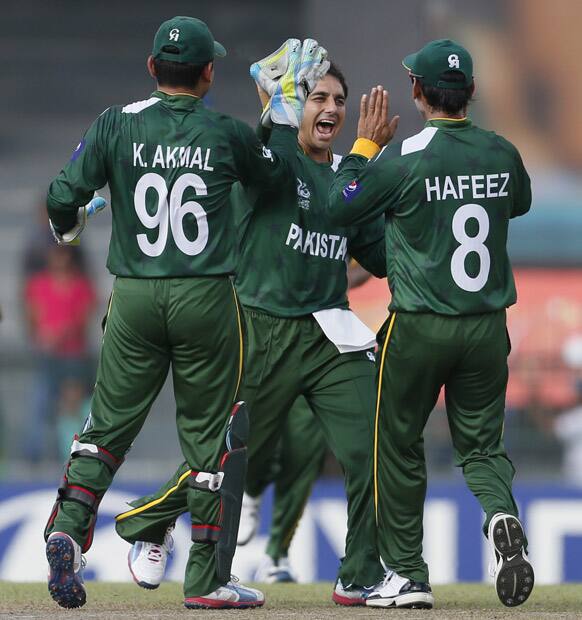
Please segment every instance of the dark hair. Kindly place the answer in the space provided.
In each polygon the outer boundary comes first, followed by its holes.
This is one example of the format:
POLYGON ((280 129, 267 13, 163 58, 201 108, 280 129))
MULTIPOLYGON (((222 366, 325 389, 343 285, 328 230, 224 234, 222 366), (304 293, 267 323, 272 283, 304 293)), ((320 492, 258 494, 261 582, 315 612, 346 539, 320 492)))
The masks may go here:
POLYGON ((188 64, 154 58, 154 65, 157 81, 160 86, 178 87, 193 88, 197 85, 204 68, 208 63, 200 64, 188 64))
POLYGON ((348 87, 345 78, 343 74, 337 65, 330 61, 330 67, 326 75, 331 76, 337 79, 340 83, 344 92, 344 96, 347 100, 348 94, 348 87))
MULTIPOLYGON (((434 109, 443 111, 448 114, 456 114, 465 109, 472 99, 473 91, 473 85, 460 89, 441 88, 427 85, 422 83, 422 78, 417 78, 420 84, 422 92, 429 106, 434 109)), ((453 70, 442 73, 442 78, 449 82, 463 82, 466 78, 461 72, 453 70)))

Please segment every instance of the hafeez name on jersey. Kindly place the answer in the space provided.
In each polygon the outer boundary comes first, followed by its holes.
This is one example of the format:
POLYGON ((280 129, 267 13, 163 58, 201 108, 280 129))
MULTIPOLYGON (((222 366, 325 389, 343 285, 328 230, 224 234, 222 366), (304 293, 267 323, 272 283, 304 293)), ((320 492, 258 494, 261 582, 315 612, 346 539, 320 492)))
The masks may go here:
MULTIPOLYGON (((182 167, 183 168, 192 168, 196 167, 200 170, 211 171, 215 170, 210 164, 211 148, 202 149, 201 147, 181 146, 176 147, 157 144, 155 150, 151 165, 152 169, 157 167, 165 169, 182 167)), ((146 144, 133 142, 133 166, 145 168, 149 167, 148 163, 144 158, 143 150, 146 144)))
POLYGON ((328 234, 306 230, 305 231, 295 223, 291 223, 286 241, 286 245, 291 246, 293 241, 292 249, 314 256, 338 260, 345 261, 347 254, 347 237, 333 234, 328 234))
POLYGON ((450 198, 457 199, 467 199, 500 198, 509 196, 507 188, 510 177, 510 172, 502 172, 497 174, 460 175, 456 176, 445 176, 443 180, 441 177, 425 178, 426 196, 427 202, 432 202, 433 196, 436 201, 445 200, 450 198), (465 192, 469 192, 468 196, 465 192))

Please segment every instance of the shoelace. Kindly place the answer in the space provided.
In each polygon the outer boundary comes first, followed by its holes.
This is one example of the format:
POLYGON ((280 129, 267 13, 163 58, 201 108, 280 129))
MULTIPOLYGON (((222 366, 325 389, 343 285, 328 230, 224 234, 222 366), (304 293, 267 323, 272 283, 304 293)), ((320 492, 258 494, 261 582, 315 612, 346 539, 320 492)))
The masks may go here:
POLYGON ((147 553, 147 557, 148 561, 156 563, 160 563, 162 558, 162 545, 151 543, 147 553))

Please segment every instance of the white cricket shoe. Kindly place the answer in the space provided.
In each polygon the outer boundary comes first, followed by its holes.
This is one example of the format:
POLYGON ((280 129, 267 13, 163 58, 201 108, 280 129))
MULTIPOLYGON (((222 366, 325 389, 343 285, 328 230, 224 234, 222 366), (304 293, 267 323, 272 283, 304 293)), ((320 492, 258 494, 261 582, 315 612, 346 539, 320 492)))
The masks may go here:
POLYGON ((377 607, 399 607, 419 609, 431 609, 434 605, 434 598, 429 584, 424 582, 416 582, 401 576, 394 572, 389 570, 386 574, 384 580, 373 589, 366 598, 366 606, 377 607))
POLYGON ((159 544, 143 541, 136 541, 132 546, 128 555, 128 564, 130 572, 136 584, 141 587, 147 589, 157 589, 163 579, 166 567, 168 556, 172 554, 174 546, 173 538, 171 534, 173 527, 167 529, 163 544, 159 544))
POLYGON ((210 593, 203 596, 185 598, 184 603, 185 607, 190 609, 203 608, 248 608, 261 607, 264 603, 265 599, 264 595, 261 591, 239 584, 237 578, 233 576, 229 582, 210 593))
POLYGON ((261 496, 253 497, 244 492, 242 504, 239 529, 237 539, 237 546, 243 546, 250 542, 257 532, 260 524, 260 516, 261 496))
POLYGON ((282 557, 277 560, 273 560, 270 556, 265 555, 260 564, 254 576, 254 581, 261 583, 295 583, 296 579, 293 574, 287 557, 282 557))
POLYGON ((81 547, 72 537, 65 533, 59 532, 54 532, 49 535, 46 545, 46 556, 49 564, 48 583, 48 589, 51 596, 62 608, 75 608, 83 606, 86 601, 86 593, 83 581, 82 572, 84 565, 84 559, 81 554, 81 547))
POLYGON ((367 597, 372 590, 368 588, 344 586, 339 578, 338 578, 336 582, 332 597, 333 602, 339 605, 346 606, 365 606, 367 597))
POLYGON ((490 521, 488 531, 488 540, 494 560, 490 567, 490 572, 494 578, 496 591, 501 602, 506 606, 510 607, 517 606, 525 602, 532 592, 534 585, 534 572, 524 548, 525 540, 525 534, 519 519, 513 515, 498 513, 490 521))

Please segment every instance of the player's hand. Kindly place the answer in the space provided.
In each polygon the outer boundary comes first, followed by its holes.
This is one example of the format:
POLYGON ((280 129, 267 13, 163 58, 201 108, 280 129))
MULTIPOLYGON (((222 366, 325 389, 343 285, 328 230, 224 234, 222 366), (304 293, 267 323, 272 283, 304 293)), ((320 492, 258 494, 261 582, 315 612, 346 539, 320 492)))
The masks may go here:
POLYGON ((50 227, 54 237, 59 245, 79 245, 80 241, 80 236, 86 225, 88 218, 103 210, 108 203, 105 199, 96 195, 87 205, 80 207, 77 212, 77 222, 75 226, 65 233, 60 234, 54 227, 51 221, 49 220, 50 227))
POLYGON ((301 43, 299 39, 290 38, 285 41, 281 47, 261 60, 257 61, 250 66, 250 74, 256 83, 261 97, 261 90, 268 95, 267 99, 271 97, 274 93, 277 85, 277 80, 287 72, 289 61, 289 54, 291 50, 301 48, 301 43))
MULTIPOLYGON (((329 67, 326 50, 318 45, 317 41, 310 39, 306 39, 300 49, 296 44, 289 49, 287 71, 278 81, 270 103, 270 118, 274 124, 288 125, 299 128, 303 117, 304 104, 310 88, 314 86, 316 82, 324 76, 329 67)), ((262 122, 265 124, 263 115, 262 122)))
POLYGON ((361 99, 360 106, 360 114, 358 123, 357 138, 365 138, 372 141, 381 147, 389 143, 396 132, 399 120, 399 116, 394 116, 391 120, 389 117, 389 95, 382 85, 378 85, 372 89, 369 95, 364 94, 361 99))

